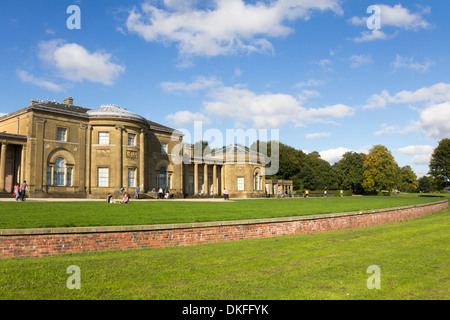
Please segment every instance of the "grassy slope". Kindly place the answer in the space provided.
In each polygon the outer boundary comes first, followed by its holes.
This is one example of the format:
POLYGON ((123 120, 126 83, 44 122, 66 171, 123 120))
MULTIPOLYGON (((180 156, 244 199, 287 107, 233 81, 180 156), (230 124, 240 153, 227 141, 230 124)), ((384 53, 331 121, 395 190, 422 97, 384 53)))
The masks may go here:
POLYGON ((374 197, 314 198, 241 200, 235 201, 213 202, 182 202, 165 200, 145 202, 141 201, 132 201, 129 205, 117 204, 108 204, 104 202, 0 202, 0 229, 21 228, 97 226, 158 224, 192 222, 217 221, 293 216, 326 213, 333 213, 364 210, 410 205, 439 200, 435 198, 419 197, 397 197, 374 197))
POLYGON ((450 250, 449 245, 450 209, 426 217, 406 222, 358 229, 253 240, 247 240, 194 246, 68 255, 56 257, 0 260, 0 299, 274 299, 449 299, 450 250), (69 290, 66 286, 68 275, 65 269, 74 264, 81 268, 81 290, 69 290), (366 285, 369 275, 366 271, 372 264, 381 268, 381 289, 368 289, 366 285))

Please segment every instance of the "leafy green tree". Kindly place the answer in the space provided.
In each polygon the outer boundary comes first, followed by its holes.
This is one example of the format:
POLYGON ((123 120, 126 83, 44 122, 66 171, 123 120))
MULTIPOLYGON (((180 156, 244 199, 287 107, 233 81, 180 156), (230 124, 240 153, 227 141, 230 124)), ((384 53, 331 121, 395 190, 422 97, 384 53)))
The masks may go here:
POLYGON ((409 165, 407 165, 399 169, 399 182, 398 187, 400 191, 407 192, 413 192, 417 191, 418 187, 418 185, 417 176, 409 165))
POLYGON ((418 179, 418 187, 419 191, 421 191, 425 193, 428 193, 432 191, 432 181, 428 176, 424 176, 418 179))
POLYGON ((305 156, 305 164, 309 166, 309 167, 313 172, 315 177, 315 181, 314 185, 316 190, 333 189, 337 189, 337 182, 336 178, 335 173, 330 163, 323 159, 321 159, 319 152, 311 152, 305 156))
POLYGON ((431 158, 429 166, 430 170, 429 173, 434 180, 434 182, 438 190, 444 189, 446 187, 450 187, 450 138, 445 138, 440 141, 438 147, 435 148, 431 158))
POLYGON ((334 165, 334 168, 336 175, 337 182, 340 189, 352 190, 353 193, 361 194, 364 190, 362 186, 363 180, 363 167, 366 155, 362 153, 352 152, 348 152, 343 155, 341 160, 334 165))
POLYGON ((363 180, 362 187, 367 190, 377 191, 386 190, 391 190, 396 185, 398 165, 389 150, 385 146, 379 145, 375 145, 370 151, 363 165, 363 180))
POLYGON ((309 165, 305 164, 302 169, 302 171, 300 174, 300 178, 304 188, 308 190, 314 190, 318 189, 318 181, 316 176, 314 172, 309 165))

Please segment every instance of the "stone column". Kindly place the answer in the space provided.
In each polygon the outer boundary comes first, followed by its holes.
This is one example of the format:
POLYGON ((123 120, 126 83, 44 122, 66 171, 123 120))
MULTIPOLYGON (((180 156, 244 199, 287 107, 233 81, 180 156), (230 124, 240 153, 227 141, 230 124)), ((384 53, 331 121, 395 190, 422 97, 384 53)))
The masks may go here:
POLYGON ((26 145, 22 145, 21 156, 20 173, 20 179, 19 183, 22 183, 25 179, 26 181, 25 175, 26 169, 25 171, 26 157, 26 145))
POLYGON ((140 140, 140 144, 139 163, 139 186, 142 193, 145 193, 146 186, 145 185, 145 130, 141 128, 140 140))
POLYGON ((215 163, 213 166, 213 195, 217 195, 218 194, 217 185, 217 166, 215 163))
POLYGON ((92 179, 92 175, 91 171, 92 171, 91 165, 92 151, 92 134, 93 128, 90 124, 87 128, 87 136, 86 157, 86 180, 86 193, 89 194, 91 193, 92 179))
POLYGON ((204 165, 204 196, 209 195, 209 191, 208 178, 208 170, 206 162, 204 165))
POLYGON ((78 161, 77 166, 73 169, 72 176, 72 186, 78 186, 78 192, 86 192, 86 173, 87 169, 86 164, 86 159, 87 137, 86 137, 88 126, 85 124, 79 124, 79 137, 80 144, 78 148, 78 161))
POLYGON ((116 163, 115 170, 114 175, 115 173, 115 189, 116 187, 118 191, 120 189, 124 186, 122 184, 123 182, 123 170, 122 166, 123 158, 123 133, 124 127, 122 126, 117 126, 115 127, 119 132, 119 139, 117 149, 116 163))
POLYGON ((5 178, 6 160, 6 155, 7 143, 5 142, 1 142, 1 146, 0 165, 0 191, 5 191, 5 178))
POLYGON ((36 156, 34 160, 35 162, 35 183, 34 183, 36 191, 42 194, 43 190, 43 176, 46 172, 44 174, 44 169, 45 165, 44 162, 46 163, 47 159, 44 159, 44 150, 45 146, 44 144, 46 119, 42 118, 36 118, 36 143, 35 154, 36 156))
POLYGON ((194 165, 194 195, 198 195, 198 165, 196 162, 194 165))
POLYGON ((221 192, 220 194, 224 195, 222 194, 224 187, 225 189, 225 168, 224 164, 222 164, 221 169, 221 188, 220 192, 221 192))

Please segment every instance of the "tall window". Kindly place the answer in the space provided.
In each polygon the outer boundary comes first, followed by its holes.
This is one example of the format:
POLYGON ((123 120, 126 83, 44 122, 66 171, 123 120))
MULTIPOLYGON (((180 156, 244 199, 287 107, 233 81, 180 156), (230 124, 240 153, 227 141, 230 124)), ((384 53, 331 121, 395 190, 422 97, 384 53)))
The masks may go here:
POLYGON ((128 146, 135 146, 136 140, 135 142, 136 138, 136 135, 134 134, 129 133, 128 136, 128 146))
POLYGON ((57 131, 56 140, 59 141, 67 141, 67 129, 65 128, 59 128, 58 126, 57 131))
POLYGON ((244 191, 244 177, 237 177, 237 190, 240 191, 244 191))
POLYGON ((161 167, 160 169, 159 178, 159 187, 160 187, 164 189, 166 188, 167 184, 166 168, 165 167, 161 167))
POLYGON ((66 170, 67 174, 66 179, 66 186, 72 186, 72 169, 71 167, 67 167, 66 170))
POLYGON ((109 168, 98 168, 98 187, 108 187, 109 185, 109 168))
POLYGON ((254 189, 255 191, 259 191, 260 189, 260 182, 259 175, 260 174, 256 173, 254 179, 254 189))
POLYGON ((55 161, 54 170, 53 181, 53 185, 56 186, 64 186, 65 184, 65 162, 63 158, 57 158, 55 161))
POLYGON ((52 184, 52 178, 51 180, 52 174, 52 167, 48 166, 47 169, 46 184, 47 186, 51 186, 52 184))
POLYGON ((161 153, 166 154, 167 154, 167 143, 161 143, 161 153))
POLYGON ((132 168, 128 168, 128 187, 136 187, 136 169, 132 168))
POLYGON ((98 135, 98 141, 99 139, 98 143, 101 144, 109 144, 109 132, 99 132, 98 135))
POLYGON ((169 189, 172 189, 172 174, 168 174, 167 177, 167 185, 169 189))

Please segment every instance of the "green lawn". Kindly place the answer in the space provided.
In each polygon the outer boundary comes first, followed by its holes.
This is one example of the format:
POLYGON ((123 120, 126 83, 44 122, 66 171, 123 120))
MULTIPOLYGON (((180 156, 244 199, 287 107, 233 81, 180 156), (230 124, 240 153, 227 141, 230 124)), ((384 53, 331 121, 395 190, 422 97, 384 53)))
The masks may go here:
MULTIPOLYGON (((87 253, 41 258, 8 259, 0 260, 0 299, 112 299, 223 300, 336 299, 389 300, 406 299, 449 299, 450 259, 450 209, 418 219, 400 223, 331 232, 180 247, 87 253), (65 286, 69 275, 65 272, 70 265, 77 265, 81 271, 81 289, 70 290, 65 286), (368 289, 366 284, 370 275, 366 269, 373 264, 380 268, 380 289, 368 289)), ((300 208, 309 205, 306 200, 287 202, 300 208)), ((269 206, 269 202, 261 201, 253 204, 269 206)), ((177 206, 174 202, 153 206, 177 206)), ((339 199, 323 201, 335 205, 339 199)), ((232 208, 238 204, 227 204, 232 208)), ((319 199, 310 202, 321 203, 319 199)), ((132 215, 131 211, 122 214, 132 215)))
POLYGON ((430 197, 421 197, 414 196, 370 197, 346 197, 278 199, 264 199, 209 202, 175 201, 168 200, 150 201, 133 201, 129 204, 109 204, 102 202, 0 202, 0 229, 29 228, 56 227, 133 225, 215 221, 222 221, 293 216, 366 210, 410 205, 435 201, 441 199, 430 197))

